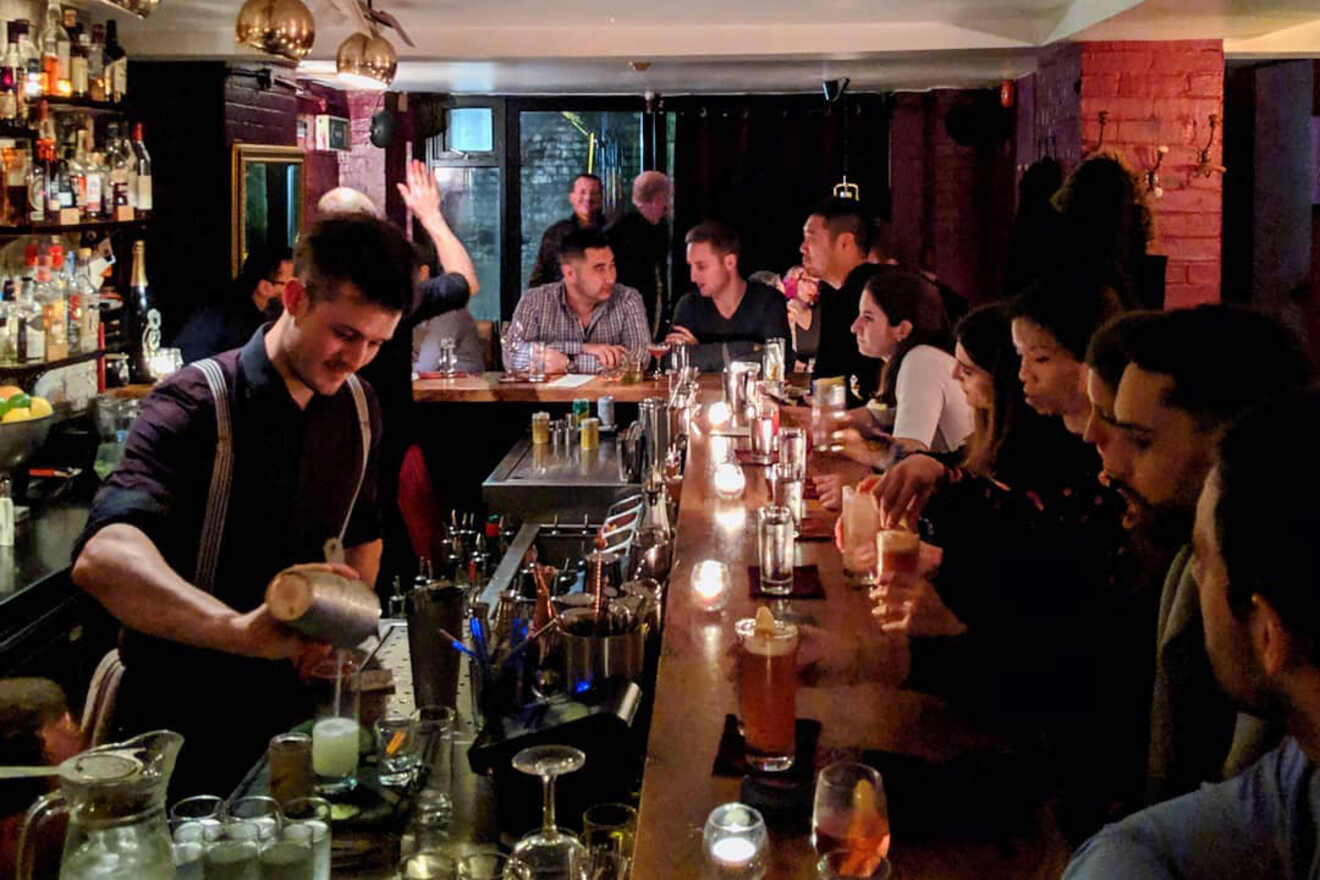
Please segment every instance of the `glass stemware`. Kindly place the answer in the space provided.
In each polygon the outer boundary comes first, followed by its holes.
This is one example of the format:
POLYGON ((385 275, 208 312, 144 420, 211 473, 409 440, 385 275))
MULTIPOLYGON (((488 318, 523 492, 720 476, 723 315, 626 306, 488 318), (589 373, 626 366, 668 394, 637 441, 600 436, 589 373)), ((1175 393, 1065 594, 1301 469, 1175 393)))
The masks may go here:
POLYGON ((572 831, 556 826, 554 780, 560 775, 578 770, 585 764, 585 753, 575 748, 559 745, 543 745, 523 749, 513 757, 512 766, 520 772, 541 777, 543 792, 542 827, 525 835, 514 847, 513 854, 528 865, 535 877, 547 880, 578 880, 587 862, 587 850, 572 831))
POLYGON ((649 343, 647 350, 654 363, 652 377, 657 383, 664 378, 664 374, 663 361, 670 348, 669 344, 663 341, 649 343))

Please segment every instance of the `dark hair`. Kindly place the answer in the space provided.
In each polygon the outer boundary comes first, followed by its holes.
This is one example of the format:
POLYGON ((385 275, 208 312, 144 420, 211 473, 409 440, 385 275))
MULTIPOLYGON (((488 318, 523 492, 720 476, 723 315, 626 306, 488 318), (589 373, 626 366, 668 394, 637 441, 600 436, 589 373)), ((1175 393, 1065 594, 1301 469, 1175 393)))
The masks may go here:
POLYGON ((1165 397, 1164 403, 1187 412, 1206 430, 1231 421, 1253 405, 1308 383, 1312 369, 1298 336, 1274 318, 1254 309, 1220 304, 1173 310, 1142 323, 1129 337, 1127 347, 1129 364, 1172 378, 1172 387, 1165 397))
POLYGON ((1125 301, 1134 302, 1148 243, 1153 236, 1151 213, 1145 202, 1142 189, 1132 171, 1116 155, 1102 154, 1090 157, 1074 168, 1053 199, 1060 212, 1064 237, 1063 257, 1076 267, 1085 271, 1107 273, 1125 301))
POLYGON ((740 251, 740 240, 738 234, 730 227, 716 220, 705 220, 689 230, 685 237, 685 244, 707 243, 717 255, 731 254, 738 255, 740 251))
POLYGON ((1092 279, 1075 276, 1057 276, 1051 279, 1039 281, 1029 286, 1010 301, 1011 319, 1021 318, 1029 320, 1051 333, 1064 349, 1080 362, 1084 359, 1090 339, 1098 328, 1122 310, 1121 300, 1111 288, 1092 279))
POLYGON ((422 235, 413 245, 417 267, 426 266, 429 270, 429 277, 434 278, 441 274, 441 268, 437 251, 433 242, 429 235, 422 235))
POLYGON ((305 281, 309 297, 314 301, 330 301, 336 296, 338 284, 346 282, 353 284, 367 302, 392 311, 404 312, 410 308, 413 295, 414 250, 399 230, 388 222, 363 214, 338 214, 319 220, 299 242, 295 255, 297 272, 305 281))
POLYGON ((587 249, 597 249, 610 247, 609 241, 602 230, 594 228, 587 229, 577 228, 564 237, 559 248, 558 257, 561 264, 569 260, 583 259, 587 249))
POLYGON ((598 186, 604 187, 603 186, 601 178, 595 174, 584 172, 576 175, 573 179, 570 185, 570 193, 574 187, 575 188, 577 181, 581 179, 588 179, 596 182, 598 186))
POLYGON ((240 297, 250 297, 261 280, 272 282, 278 277, 281 263, 293 260, 293 250, 287 246, 277 245, 263 245, 251 249, 233 283, 233 292, 240 297))
POLYGON ((822 216, 832 241, 845 232, 852 235, 858 250, 864 257, 869 253, 872 231, 870 216, 859 201, 834 197, 826 200, 813 210, 811 216, 822 216))
POLYGON ((964 468, 985 476, 995 476, 997 458, 1015 426, 1023 420, 1027 408, 1019 378, 1020 358, 1012 343, 1010 327, 1011 321, 1007 305, 1001 302, 983 306, 971 311, 959 321, 953 333, 976 367, 986 371, 992 379, 994 399, 989 411, 974 409, 974 431, 967 440, 964 468))
POLYGON ((873 219, 871 229, 871 239, 867 251, 868 257, 874 257, 879 262, 883 262, 893 257, 891 224, 886 220, 878 217, 873 219))
MULTIPOLYGON (((48 758, 41 730, 42 726, 61 717, 68 709, 62 688, 49 679, 23 677, 0 679, 0 765, 43 765, 48 758)), ((0 815, 20 813, 48 789, 42 779, 13 779, 0 788, 0 815)))
POLYGON ((885 314, 892 326, 908 320, 914 329, 897 345, 894 355, 886 361, 880 375, 878 397, 888 403, 895 404, 897 377, 903 359, 910 350, 921 345, 930 345, 947 352, 952 350, 947 316, 937 288, 923 277, 906 270, 891 268, 880 268, 866 283, 863 290, 885 314))
POLYGON ((1128 339, 1148 322, 1159 318, 1163 312, 1141 310, 1121 314, 1109 321, 1093 334, 1086 352, 1085 363, 1112 389, 1116 391, 1129 360, 1128 339))
POLYGON ((1276 611, 1290 634, 1305 641, 1309 660, 1315 664, 1320 643, 1320 521, 1320 508, 1314 501, 1320 494, 1320 468, 1310 456, 1291 457, 1283 477, 1288 485, 1280 486, 1280 439, 1313 437, 1320 433, 1320 389, 1313 387, 1279 395, 1243 415, 1221 438, 1218 450, 1218 499, 1214 512, 1215 538, 1227 572, 1228 605, 1239 619, 1249 612, 1253 593, 1264 597, 1276 611))

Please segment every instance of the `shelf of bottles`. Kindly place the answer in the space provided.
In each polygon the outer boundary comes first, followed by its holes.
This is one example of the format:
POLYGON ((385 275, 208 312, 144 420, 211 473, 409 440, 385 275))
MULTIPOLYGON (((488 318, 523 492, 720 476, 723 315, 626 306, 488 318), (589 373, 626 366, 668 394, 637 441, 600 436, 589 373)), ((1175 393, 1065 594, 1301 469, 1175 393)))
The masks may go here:
POLYGON ((58 240, 45 244, 32 240, 25 247, 23 270, 0 281, 0 374, 43 371, 95 359, 105 352, 105 332, 101 323, 101 299, 94 277, 96 263, 93 249, 84 247, 68 253, 58 240))
POLYGON ((44 8, 40 32, 34 34, 30 20, 21 18, 7 22, 5 51, 0 64, 0 171, 6 179, 0 209, 0 236, 94 228, 109 230, 117 224, 141 222, 151 212, 151 164, 140 124, 129 126, 126 116, 127 58, 118 41, 115 21, 92 22, 87 12, 51 1, 44 8))

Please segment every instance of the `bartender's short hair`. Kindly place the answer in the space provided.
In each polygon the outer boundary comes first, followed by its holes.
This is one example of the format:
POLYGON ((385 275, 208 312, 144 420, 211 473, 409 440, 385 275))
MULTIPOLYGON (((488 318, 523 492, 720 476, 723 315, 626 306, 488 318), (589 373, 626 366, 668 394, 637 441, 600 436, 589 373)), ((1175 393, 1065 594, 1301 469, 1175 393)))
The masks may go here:
POLYGON ((333 300, 338 283, 348 282, 357 287, 366 301, 391 311, 405 312, 412 304, 415 256, 412 246, 391 223, 363 214, 334 215, 318 221, 298 244, 295 254, 296 273, 303 281, 313 302, 333 300))
POLYGON ((569 192, 571 193, 576 186, 577 181, 581 179, 587 179, 593 181, 599 186, 603 187, 601 178, 597 174, 583 172, 576 175, 571 182, 569 192))
POLYGON ((865 256, 869 253, 873 227, 869 214, 858 200, 835 197, 823 201, 810 215, 823 217, 832 243, 839 235, 847 233, 853 236, 858 251, 865 256))
POLYGON ((700 243, 705 243, 718 255, 732 254, 736 255, 740 254, 740 240, 738 234, 730 227, 716 220, 706 220, 690 229, 685 237, 685 244, 690 245, 700 243))
POLYGON ((561 264, 570 260, 584 259, 586 250, 591 249, 609 248, 610 244, 603 232, 598 229, 575 229, 564 237, 560 245, 558 256, 561 264))

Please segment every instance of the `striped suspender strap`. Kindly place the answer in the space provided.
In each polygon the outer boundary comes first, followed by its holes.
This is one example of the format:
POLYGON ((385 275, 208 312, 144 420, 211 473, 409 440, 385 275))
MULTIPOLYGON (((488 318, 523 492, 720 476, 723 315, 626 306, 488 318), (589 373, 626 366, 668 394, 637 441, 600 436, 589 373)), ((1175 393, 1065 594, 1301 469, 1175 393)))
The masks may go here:
POLYGON ((228 389, 223 372, 215 360, 207 358, 193 364, 204 376, 214 401, 217 431, 215 455, 199 547, 194 581, 196 585, 208 591, 213 589, 232 483, 233 463, 233 442, 228 389))
POLYGON ((372 438, 369 414, 365 393, 357 376, 351 374, 346 381, 352 395, 358 418, 362 451, 362 460, 357 483, 339 534, 340 541, 342 542, 363 483, 368 465, 372 438))

